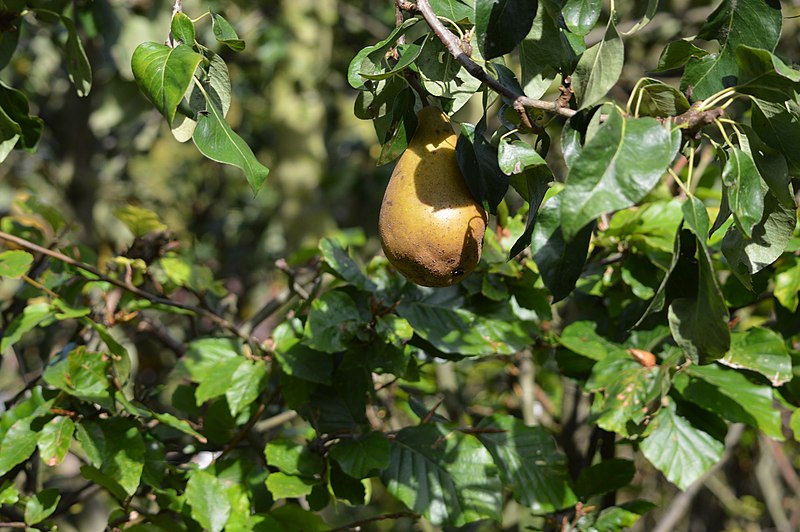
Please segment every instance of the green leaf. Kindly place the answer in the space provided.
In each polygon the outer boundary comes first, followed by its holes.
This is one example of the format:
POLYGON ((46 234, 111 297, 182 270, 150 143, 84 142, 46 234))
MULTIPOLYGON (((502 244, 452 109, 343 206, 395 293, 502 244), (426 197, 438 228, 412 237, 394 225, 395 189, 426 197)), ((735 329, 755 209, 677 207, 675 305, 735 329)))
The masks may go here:
MULTIPOLYGON (((299 531, 306 532, 323 532, 328 531, 332 528, 326 524, 317 512, 312 512, 302 509, 300 506, 292 504, 287 504, 270 511, 269 516, 279 523, 282 528, 281 530, 285 532, 299 531)), ((264 528, 265 531, 272 532, 273 528, 264 528)))
POLYGON ((732 148, 729 152, 722 173, 722 178, 728 200, 728 204, 734 216, 737 226, 742 232, 746 238, 750 238, 754 227, 761 220, 764 209, 764 191, 762 187, 762 180, 753 158, 747 153, 737 148, 732 148))
POLYGON ((399 37, 405 34, 408 29, 419 21, 418 17, 405 20, 405 21, 394 29, 387 38, 371 46, 366 47, 359 51, 351 61, 348 70, 348 81, 353 88, 361 90, 365 89, 365 83, 371 83, 371 81, 362 77, 362 73, 368 75, 383 71, 385 68, 384 64, 386 52, 391 48, 399 37))
POLYGON ((555 77, 557 71, 564 73, 572 72, 579 58, 570 43, 567 29, 562 27, 546 9, 539 9, 528 34, 518 47, 521 67, 521 75, 520 80, 526 95, 534 98, 538 98, 544 95, 555 77))
POLYGON ((319 298, 313 301, 304 332, 305 339, 304 343, 314 349, 328 353, 333 353, 345 350, 358 331, 362 328, 368 319, 361 311, 353 299, 346 292, 332 291, 324 294, 319 298))
POLYGON ((774 292, 774 296, 783 307, 793 312, 797 309, 800 296, 800 259, 796 257, 790 257, 779 267, 774 278, 775 285, 774 292))
MULTIPOLYGON (((13 127, 13 136, 18 136, 18 140, 23 148, 28 151, 34 151, 41 137, 44 123, 40 117, 29 115, 29 103, 25 94, 0 82, 0 133, 4 133, 0 142, 9 138, 6 128, 13 127)), ((0 160, 4 159, 8 152, 2 148, 0 143, 0 160)), ((16 144, 17 140, 14 140, 12 146, 16 144)))
POLYGON ((171 34, 172 38, 180 43, 194 46, 196 37, 195 27, 190 17, 180 10, 174 14, 171 23, 171 34))
POLYGON ((150 411, 149 413, 154 419, 167 426, 171 427, 195 438, 201 443, 207 443, 207 439, 201 434, 192 428, 188 421, 184 419, 180 419, 169 413, 161 413, 150 411))
POLYGON ((596 332, 597 323, 592 321, 575 321, 564 328, 559 339, 561 345, 577 354, 584 356, 593 360, 598 361, 605 359, 610 354, 621 349, 621 346, 603 337, 596 332))
POLYGON ((595 135, 588 141, 570 169, 561 200, 562 230, 566 240, 570 240, 588 223, 603 213, 632 206, 642 199, 657 183, 669 166, 677 152, 680 142, 680 136, 676 131, 674 135, 654 118, 626 118, 615 108, 595 135))
POLYGON ((584 268, 594 224, 585 225, 572 239, 565 239, 562 228, 562 192, 545 201, 537 213, 536 223, 533 229, 531 246, 534 260, 542 277, 543 282, 553 296, 553 303, 562 300, 571 293, 584 268))
POLYGON ((475 28, 479 48, 483 57, 487 60, 501 56, 512 51, 529 32, 538 7, 538 0, 475 0, 475 28))
POLYGON ((645 457, 671 482, 684 491, 698 479, 721 458, 724 450, 724 444, 703 431, 693 426, 688 420, 677 413, 674 401, 669 401, 668 405, 660 409, 651 422, 652 431, 642 442, 640 447, 645 457))
POLYGON ((537 514, 549 513, 572 506, 578 501, 572 490, 564 455, 558 451, 552 435, 541 427, 530 427, 512 416, 493 415, 482 420, 477 429, 476 436, 490 452, 498 469, 504 485, 510 487, 517 501, 537 514))
POLYGON ((88 95, 92 86, 92 72, 90 64, 82 43, 78 35, 74 22, 66 16, 62 16, 61 20, 67 30, 68 37, 65 44, 65 48, 69 77, 75 88, 78 96, 83 97, 88 95))
POLYGON ((204 338, 193 341, 187 346, 187 350, 180 364, 188 373, 193 382, 201 383, 207 379, 215 378, 218 366, 223 365, 234 359, 244 359, 241 349, 241 344, 233 338, 204 338))
POLYGON ((654 72, 661 72, 678 68, 684 66, 690 59, 694 58, 701 59, 709 54, 708 52, 698 47, 686 40, 679 40, 668 43, 663 50, 659 58, 658 64, 654 72))
POLYGON ((297 498, 311 494, 314 487, 319 481, 298 476, 288 475, 282 472, 270 473, 266 480, 266 486, 271 493, 274 499, 297 498))
POLYGON ((474 437, 457 432, 450 432, 436 423, 402 429, 391 443, 390 464, 380 475, 388 491, 413 511, 422 514, 435 525, 461 526, 482 519, 501 520, 501 486, 498 472, 488 451, 474 437))
POLYGON ((32 495, 25 505, 24 516, 25 524, 30 526, 41 522, 50 516, 56 509, 61 497, 57 488, 49 488, 41 491, 32 495))
POLYGON ((191 516, 204 528, 213 532, 221 532, 225 527, 231 512, 231 504, 227 497, 224 485, 217 477, 204 470, 193 470, 186 485, 186 502, 191 506, 191 516))
POLYGON ((10 250, 0 253, 0 277, 19 278, 27 273, 33 261, 33 255, 25 251, 19 250, 10 250))
POLYGON ((515 257, 531 244, 534 230, 537 224, 539 209, 553 181, 553 174, 547 166, 536 166, 526 170, 518 176, 514 176, 511 181, 516 189, 522 190, 521 194, 529 204, 525 228, 523 232, 512 246, 509 252, 509 258, 515 257), (516 184, 520 180, 524 180, 525 188, 516 184))
POLYGON ((112 497, 121 502, 127 499, 128 495, 118 482, 114 476, 110 474, 104 473, 98 468, 85 464, 80 467, 81 476, 93 483, 106 489, 112 497))
POLYGON ((202 56, 193 51, 191 47, 183 43, 173 48, 153 42, 146 42, 139 45, 133 53, 131 67, 138 86, 142 92, 161 113, 167 120, 169 124, 173 122, 177 108, 192 81, 195 70, 202 60, 202 56))
POLYGON ((55 466, 61 463, 69 449, 75 429, 75 424, 71 418, 64 416, 56 416, 43 426, 40 432, 38 440, 38 446, 41 459, 49 466, 55 466))
POLYGON ((706 244, 710 224, 705 207, 700 200, 692 195, 683 205, 684 218, 687 226, 695 235, 698 244, 697 255, 698 280, 696 287, 687 285, 684 297, 677 297, 669 304, 668 317, 671 332, 676 342, 694 362, 704 364, 722 357, 730 348, 730 331, 728 325, 730 316, 717 280, 706 244))
POLYGON ((407 44, 402 44, 395 47, 398 58, 397 62, 392 64, 391 67, 372 73, 360 72, 361 77, 370 80, 382 80, 387 79, 393 76, 402 74, 402 71, 412 65, 420 55, 427 41, 423 37, 413 43, 407 44))
POLYGON ((72 350, 62 354, 50 362, 43 372, 43 379, 50 385, 67 393, 88 401, 96 402, 110 409, 112 406, 109 389, 110 384, 108 376, 109 360, 107 356, 101 353, 88 351, 85 346, 80 346, 72 350))
POLYGON ((102 435, 102 443, 95 442, 94 447, 101 450, 103 462, 100 471, 103 475, 115 481, 124 491, 128 496, 132 496, 138 489, 144 465, 145 450, 141 426, 129 419, 117 417, 96 422, 100 428, 100 432, 94 429, 88 429, 85 434, 95 438, 102 435))
POLYGON ((444 289, 423 292, 426 296, 418 300, 403 300, 396 311, 411 324, 416 334, 444 353, 459 354, 465 356, 515 353, 530 343, 530 337, 523 328, 519 320, 512 318, 511 308, 506 301, 498 303, 495 312, 475 313, 461 307, 461 302, 457 290, 444 289))
POLYGON ((782 336, 773 330, 755 327, 744 332, 732 333, 731 338, 731 346, 729 351, 719 362, 729 367, 754 371, 763 375, 776 387, 792 380, 792 366, 791 357, 782 336))
POLYGON ((461 0, 430 0, 429 2, 434 12, 439 16, 445 17, 455 22, 471 22, 474 17, 474 11, 471 5, 469 5, 461 0))
POLYGON ((800 172, 800 152, 794 148, 800 140, 800 104, 793 101, 784 103, 772 102, 753 97, 751 124, 753 129, 761 140, 784 156, 789 166, 789 171, 793 174, 800 172))
POLYGON ((319 245, 319 250, 324 261, 337 276, 360 289, 369 292, 373 292, 378 289, 374 282, 370 280, 349 254, 338 240, 329 238, 321 238, 319 245))
POLYGON ((131 205, 128 205, 115 211, 114 215, 128 227, 135 237, 142 237, 152 232, 160 231, 164 231, 168 228, 161 220, 158 214, 148 209, 131 205))
POLYGON ((601 511, 593 526, 594 530, 611 531, 619 531, 628 529, 634 526, 641 516, 657 506, 647 500, 634 500, 625 503, 619 506, 612 506, 601 511))
POLYGON ((390 446, 389 441, 383 433, 377 432, 370 432, 354 439, 342 440, 329 449, 329 456, 337 462, 344 473, 354 478, 366 478, 374 475, 377 470, 383 470, 389 465, 390 453, 390 446))
POLYGON ((583 500, 587 500, 591 497, 615 491, 630 484, 636 474, 636 467, 632 461, 618 458, 612 458, 600 462, 582 470, 576 482, 576 492, 583 500))
POLYGON ((243 171, 254 195, 259 191, 270 170, 258 161, 249 145, 238 135, 233 131, 225 120, 222 112, 206 93, 207 104, 206 113, 200 116, 192 138, 199 151, 209 159, 236 167, 243 171))
POLYGON ((26 460, 35 450, 39 434, 35 431, 31 429, 30 425, 34 418, 24 418, 16 421, 7 428, 0 437, 0 475, 4 475, 18 464, 26 460))
POLYGON ((572 75, 572 86, 579 106, 578 110, 588 108, 599 102, 617 82, 621 73, 624 60, 624 47, 615 27, 613 17, 609 20, 603 40, 586 50, 579 60, 572 75))
POLYGON ((299 335, 302 331, 302 325, 298 319, 293 319, 280 324, 273 330, 273 338, 275 342, 275 356, 283 371, 287 374, 308 381, 323 384, 330 384, 333 370, 333 362, 330 354, 312 349, 301 342, 299 335))
MULTIPOLYGON (((248 363, 244 357, 236 357, 224 361, 214 366, 213 370, 200 382, 195 394, 197 406, 200 406, 208 400, 227 393, 231 384, 232 376, 244 366, 246 367, 248 363)), ((233 406, 229 405, 232 411, 233 406)))
POLYGON ((233 417, 236 417, 239 413, 243 411, 258 398, 262 390, 266 387, 266 383, 268 372, 265 362, 261 360, 253 361, 243 360, 231 377, 228 383, 228 388, 225 392, 226 399, 233 417))
POLYGON ((0 340, 0 355, 20 340, 24 334, 30 331, 40 325, 50 321, 54 314, 54 309, 49 303, 43 302, 27 304, 22 313, 16 316, 3 332, 2 342, 0 340))
POLYGON ((714 365, 692 366, 675 381, 675 386, 684 398, 695 403, 701 407, 730 421, 745 423, 758 429, 771 438, 782 440, 780 411, 774 408, 772 389, 768 386, 752 384, 742 373, 714 365))
POLYGON ((227 46, 234 51, 239 52, 245 49, 245 42, 239 38, 238 34, 230 23, 218 13, 210 12, 212 19, 212 31, 216 40, 221 43, 227 46))
POLYGON ((800 87, 800 72, 788 66, 776 56, 767 50, 741 45, 735 49, 740 74, 736 91, 743 94, 749 94, 765 100, 783 104, 785 100, 792 100, 800 87))
POLYGON ((794 436, 795 441, 800 442, 800 409, 796 409, 792 414, 790 420, 790 427, 794 436))
POLYGON ((406 149, 417 126, 417 121, 415 109, 415 96, 412 89, 406 87, 395 98, 392 107, 391 113, 385 116, 383 120, 374 122, 378 131, 377 123, 385 121, 386 130, 379 134, 379 138, 383 139, 381 143, 381 151, 376 164, 379 166, 388 163, 400 156, 406 149))
POLYGON ((12 480, 5 480, 0 486, 0 505, 13 505, 18 502, 20 493, 12 480))
POLYGON ((322 474, 325 466, 321 457, 310 450, 308 446, 302 445, 283 439, 276 439, 269 442, 266 446, 265 451, 265 455, 268 465, 277 468, 282 472, 289 475, 312 477, 322 474))
POLYGON ((584 36, 590 32, 598 22, 602 6, 601 0, 567 0, 564 4, 562 10, 565 24, 570 31, 578 35, 584 36))
POLYGON ((682 77, 680 87, 683 92, 690 90, 693 100, 705 99, 728 86, 736 85, 739 74, 739 69, 736 58, 736 50, 739 45, 745 45, 770 51, 774 49, 779 39, 782 19, 779 2, 775 0, 740 0, 736 1, 724 0, 708 18, 697 35, 698 39, 719 41, 719 52, 699 58, 690 58, 682 77))

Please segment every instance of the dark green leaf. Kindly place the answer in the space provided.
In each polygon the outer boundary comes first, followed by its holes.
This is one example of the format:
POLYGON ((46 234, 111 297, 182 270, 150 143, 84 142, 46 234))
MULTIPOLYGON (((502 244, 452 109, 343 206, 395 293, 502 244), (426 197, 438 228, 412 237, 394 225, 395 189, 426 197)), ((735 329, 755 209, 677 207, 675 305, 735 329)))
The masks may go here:
POLYGON ((165 117, 170 125, 173 122, 177 107, 192 81, 195 70, 202 60, 202 56, 193 51, 188 45, 182 44, 173 48, 153 42, 146 42, 139 45, 135 50, 132 57, 131 67, 138 86, 142 92, 165 117))
POLYGON ((612 352, 620 350, 621 346, 603 337, 596 332, 597 323, 589 321, 575 321, 564 328, 559 339, 560 344, 575 353, 597 361, 603 360, 612 352))
POLYGON ((109 390, 110 385, 108 376, 109 360, 107 356, 101 353, 88 351, 85 346, 80 346, 53 359, 44 370, 43 379, 49 384, 71 395, 90 401, 97 402, 107 408, 111 408, 111 402, 109 390))
POLYGON ((461 133, 458 138, 456 148, 456 154, 459 166, 472 195, 490 213, 495 214, 498 205, 505 195, 508 189, 509 179, 499 168, 497 152, 497 148, 491 145, 483 135, 485 124, 482 120, 477 127, 467 123, 462 123, 461 133))
POLYGON ((795 175, 800 172, 800 152, 795 148, 800 142, 800 105, 795 102, 779 103, 753 98, 751 124, 758 137, 785 157, 791 173, 795 175))
POLYGON ((31 422, 36 418, 29 417, 16 420, 7 427, 1 427, 5 430, 0 431, 0 475, 4 475, 18 464, 28 459, 36 448, 39 434, 30 427, 31 422))
POLYGON ((183 12, 181 11, 174 14, 171 23, 171 34, 172 38, 180 43, 186 44, 190 46, 194 46, 196 36, 194 24, 190 18, 183 12))
POLYGON ((547 9, 539 9, 533 22, 530 32, 520 44, 519 53, 521 68, 521 76, 520 80, 526 95, 533 98, 541 97, 552 83, 557 71, 564 73, 570 73, 579 59, 567 36, 567 30, 559 25, 558 21, 552 17, 547 9))
POLYGON ((27 502, 25 506, 24 516, 25 524, 29 525, 34 525, 41 522, 53 514, 61 498, 58 489, 54 488, 46 489, 34 494, 27 502))
POLYGON ((67 30, 68 34, 67 40, 65 44, 65 48, 69 77, 75 87, 77 94, 82 97, 87 96, 91 89, 92 83, 92 72, 90 64, 81 41, 78 35, 74 22, 66 16, 62 16, 61 20, 67 30))
POLYGON ((617 458, 611 458, 593 465, 581 471, 576 483, 576 492, 583 500, 617 490, 630 484, 636 472, 635 464, 631 461, 617 458))
POLYGON ((364 478, 374 475, 377 470, 385 469, 389 464, 390 445, 388 440, 382 432, 370 432, 365 435, 351 440, 343 440, 330 448, 329 454, 339 465, 345 473, 355 478, 364 478))
POLYGON ((795 70, 788 66, 776 56, 767 50, 741 45, 736 48, 736 59, 739 66, 739 77, 736 92, 752 95, 761 99, 782 104, 785 100, 792 100, 800 87, 800 71, 795 70))
MULTIPOLYGON (((141 432, 142 428, 136 423, 128 419, 118 417, 96 422, 100 425, 103 437, 103 443, 97 447, 103 447, 102 453, 103 461, 100 471, 106 476, 115 480, 128 496, 134 495, 138 488, 143 468, 145 453, 144 443, 141 432)), ((96 434, 96 431, 88 430, 88 434, 96 434)))
POLYGON ((221 111, 213 102, 209 100, 206 114, 201 115, 192 137, 195 144, 202 154, 212 160, 240 168, 245 174, 248 182, 254 194, 258 192, 270 170, 258 161, 249 145, 229 127, 221 111))
MULTIPOLYGON (((318 513, 305 510, 298 505, 290 504, 286 504, 270 511, 269 516, 273 519, 278 522, 282 532, 302 531, 303 532, 322 532, 329 531, 331 527, 326 525, 318 513)), ((267 527, 263 528, 264 532, 273 532, 275 528, 269 528, 271 523, 267 522, 267 527)))
MULTIPOLYGON (((19 39, 20 32, 17 28, 17 31, 6 31, 0 32, 0 70, 6 67, 15 53, 19 39)), ((10 19, 7 23, 10 26, 16 26, 19 22, 19 17, 10 19)))
POLYGON ((708 18, 696 37, 705 40, 716 40, 719 44, 719 52, 699 58, 692 58, 688 61, 681 83, 681 91, 690 91, 692 99, 699 100, 704 99, 727 87, 736 85, 738 81, 739 69, 736 58, 736 48, 741 44, 770 51, 774 49, 779 39, 782 19, 779 2, 775 0, 726 0, 721 2, 717 8, 708 18))
POLYGON ((399 45, 395 48, 398 58, 397 62, 383 70, 370 73, 368 72, 360 72, 360 77, 371 80, 383 80, 396 75, 401 74, 403 70, 413 64, 420 55, 426 42, 424 37, 413 43, 399 45))
POLYGON ((537 223, 539 209, 550 186, 553 181, 553 175, 548 167, 545 165, 531 168, 524 171, 518 176, 512 177, 511 181, 513 185, 520 180, 524 180, 525 190, 520 186, 515 185, 516 189, 524 191, 521 195, 528 201, 529 205, 526 223, 524 231, 513 245, 509 253, 509 258, 513 258, 520 253, 531 244, 533 232, 537 223))
POLYGON ((550 513, 573 505, 578 501, 572 490, 564 455, 558 451, 552 435, 541 427, 530 427, 512 416, 493 415, 482 420, 478 427, 477 437, 490 452, 499 471, 503 484, 510 487, 517 501, 535 513, 550 513))
POLYGON ((501 486, 498 472, 488 451, 474 437, 457 432, 450 432, 436 423, 406 428, 397 433, 391 444, 390 463, 381 476, 387 490, 412 510, 422 514, 434 525, 459 526, 482 519, 493 519, 499 522, 501 518, 501 486))
POLYGON ((668 405, 660 409, 651 422, 653 430, 642 442, 640 447, 645 457, 673 483, 682 490, 686 489, 721 458, 724 450, 724 444, 703 431, 693 426, 688 420, 677 413, 674 401, 669 401, 668 405))
POLYGON ((335 274, 342 279, 362 290, 372 292, 377 289, 375 283, 371 281, 351 257, 339 241, 335 239, 324 238, 320 240, 319 247, 322 258, 335 274))
POLYGON ((593 526, 596 530, 609 531, 619 531, 629 529, 634 526, 641 516, 657 506, 647 500, 634 500, 618 506, 613 506, 602 510, 599 515, 593 526))
POLYGON ((733 214, 738 229, 743 233, 746 238, 751 238, 754 226, 762 219, 764 208, 764 191, 762 187, 762 180, 755 162, 749 154, 737 148, 732 148, 729 152, 722 173, 722 178, 729 207, 733 214))
POLYGON ((15 278, 19 278, 27 273, 33 261, 33 256, 28 252, 20 250, 9 250, 0 253, 0 277, 15 278))
MULTIPOLYGON (((410 87, 405 87, 394 99, 391 114, 386 116, 387 122, 385 131, 378 135, 382 140, 381 145, 381 152, 376 163, 379 166, 388 163, 400 156, 406 149, 417 126, 415 107, 416 98, 413 91, 410 87)), ((377 120, 375 124, 377 130, 377 120)))
POLYGON ((547 164, 540 154, 529 144, 520 140, 506 141, 500 143, 498 149, 498 164, 501 171, 508 176, 522 173, 524 170, 547 164))
POLYGON ((217 41, 227 46, 232 50, 238 52, 245 49, 245 42, 238 37, 237 33, 231 24, 219 14, 211 11, 212 23, 212 31, 217 41))
POLYGON ((655 186, 676 155, 680 142, 680 134, 673 134, 654 118, 625 118, 616 108, 593 137, 588 141, 570 169, 561 201, 562 230, 566 240, 572 239, 580 229, 603 213, 628 207, 637 203, 655 186))
POLYGON ((585 225, 570 241, 564 237, 562 227, 562 193, 547 200, 538 211, 536 223, 533 230, 531 246, 534 260, 542 277, 543 282, 552 295, 554 302, 560 301, 570 294, 582 272, 587 256, 594 224, 585 225))
POLYGON ((107 473, 103 473, 100 469, 84 463, 80 468, 81 476, 93 483, 106 489, 112 497, 121 502, 127 499, 128 495, 118 482, 114 476, 107 473))
POLYGON ((624 60, 624 46, 617 32, 612 18, 609 22, 603 39, 583 53, 576 66, 572 78, 572 86, 580 109, 585 109, 591 107, 605 97, 608 92, 617 82, 621 73, 624 60))
POLYGON ((745 285, 749 287, 749 276, 758 272, 770 265, 784 252, 792 237, 797 218, 795 207, 788 207, 780 203, 772 193, 767 193, 764 204, 764 213, 760 222, 753 229, 751 239, 745 239, 737 229, 730 227, 722 241, 722 251, 731 266, 732 270, 745 285))
POLYGON ((186 501, 191 508, 191 515, 203 528, 212 532, 221 532, 225 527, 231 512, 231 505, 226 495, 225 488, 221 481, 210 473, 204 470, 193 470, 186 485, 186 501))
POLYGON ((497 305, 496 312, 476 313, 461 307, 463 303, 458 299, 450 298, 458 292, 444 289, 428 292, 425 298, 415 301, 404 300, 397 309, 398 314, 409 322, 418 335, 444 353, 457 354, 465 356, 515 353, 530 343, 530 338, 519 321, 511 317, 511 310, 506 301, 497 305))
MULTIPOLYGON (((19 135, 19 142, 24 149, 31 151, 35 149, 41 137, 44 123, 40 117, 29 115, 29 103, 25 94, 0 82, 0 133, 3 133, 3 138, 0 138, 1 143, 8 138, 5 130, 9 126, 13 127, 15 135, 19 135)), ((0 144, 0 159, 4 158, 7 153, 0 144)))
POLYGON ((678 68, 686 64, 690 59, 695 58, 700 59, 708 55, 709 53, 686 40, 679 40, 668 43, 663 50, 660 56, 655 72, 661 72, 678 68))
POLYGON ((744 332, 731 334, 731 349, 719 362, 730 367, 750 370, 764 375, 775 386, 779 386, 792 379, 792 365, 791 358, 784 341, 780 334, 771 330, 757 327, 744 332))
POLYGON ((657 11, 658 5, 658 0, 648 0, 646 10, 642 17, 632 28, 622 34, 627 36, 634 34, 643 28, 648 25, 655 15, 657 11))
POLYGON ((300 342, 301 338, 302 326, 299 320, 295 319, 279 324, 273 332, 273 338, 275 342, 275 355, 283 371, 287 374, 308 381, 323 384, 330 384, 333 370, 333 362, 329 353, 312 349, 300 342))
POLYGON ((75 424, 72 419, 66 416, 56 416, 43 426, 40 432, 38 440, 38 446, 41 459, 49 466, 55 466, 61 463, 69 449, 75 429, 75 424))
POLYGON ((367 320, 353 299, 346 292, 332 291, 313 301, 304 332, 305 339, 304 343, 314 349, 328 353, 333 353, 345 350, 350 342, 367 320))
POLYGON ((475 27, 479 49, 486 60, 501 56, 512 51, 529 32, 538 7, 538 0, 475 0, 475 27))

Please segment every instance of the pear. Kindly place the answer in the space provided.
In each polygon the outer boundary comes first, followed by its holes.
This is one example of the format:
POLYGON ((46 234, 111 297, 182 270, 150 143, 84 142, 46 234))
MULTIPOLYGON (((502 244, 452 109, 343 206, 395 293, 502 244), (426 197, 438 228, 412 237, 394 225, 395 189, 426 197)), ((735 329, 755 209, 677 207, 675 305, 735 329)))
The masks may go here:
POLYGON ((473 198, 456 161, 456 137, 446 115, 437 108, 430 106, 421 109, 417 115, 418 123, 417 128, 406 150, 401 156, 392 174, 384 196, 379 217, 379 232, 383 250, 390 263, 407 278, 418 285, 435 287, 448 286, 460 281, 476 267, 480 259, 487 220, 486 211, 473 198))

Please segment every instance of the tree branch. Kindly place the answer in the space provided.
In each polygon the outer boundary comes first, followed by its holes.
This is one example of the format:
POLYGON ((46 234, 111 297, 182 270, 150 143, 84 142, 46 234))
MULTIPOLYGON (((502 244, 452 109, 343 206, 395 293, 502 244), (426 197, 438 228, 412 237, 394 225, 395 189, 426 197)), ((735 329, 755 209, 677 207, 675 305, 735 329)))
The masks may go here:
POLYGON ((499 94, 513 101, 512 106, 519 112, 521 108, 530 108, 552 112, 565 117, 570 117, 576 114, 575 110, 562 106, 558 101, 554 102, 534 99, 518 93, 510 88, 503 85, 497 80, 491 77, 486 70, 472 60, 462 48, 462 43, 459 38, 445 27, 434 12, 427 0, 417 0, 416 5, 409 2, 400 3, 401 7, 408 10, 419 12, 434 33, 450 53, 467 71, 471 75, 499 94))
POLYGON ((114 285, 148 301, 155 304, 160 304, 186 310, 203 317, 207 318, 222 328, 249 342, 251 338, 240 330, 235 324, 209 310, 193 305, 176 301, 147 292, 126 281, 107 276, 93 266, 74 259, 59 252, 38 245, 22 238, 0 231, 0 240, 4 240, 15 244, 30 251, 45 255, 69 265, 92 274, 102 281, 114 285))

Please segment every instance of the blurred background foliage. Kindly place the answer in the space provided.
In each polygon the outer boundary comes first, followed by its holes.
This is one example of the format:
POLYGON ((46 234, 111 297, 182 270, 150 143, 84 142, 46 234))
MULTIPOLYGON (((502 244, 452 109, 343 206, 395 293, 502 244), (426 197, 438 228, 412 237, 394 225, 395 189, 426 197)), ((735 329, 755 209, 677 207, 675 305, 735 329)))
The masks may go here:
MULTIPOLYGON (((29 16, 12 62, 0 72, 1 81, 26 93, 31 101, 31 113, 43 117, 46 129, 35 155, 15 150, 0 167, 0 215, 25 216, 24 202, 30 195, 59 208, 73 224, 63 229, 70 242, 85 244, 84 253, 97 253, 99 265, 128 250, 135 237, 114 213, 129 204, 155 211, 168 228, 164 237, 178 253, 212 273, 243 320, 251 316, 264 302, 285 288, 290 278, 274 263, 282 258, 297 266, 315 255, 319 238, 343 229, 367 259, 381 251, 376 238, 377 213, 392 166, 374 166, 380 148, 370 122, 357 119, 352 112, 356 92, 346 82, 347 65, 358 50, 385 37, 394 23, 394 6, 391 0, 288 0, 183 2, 185 11, 193 18, 210 9, 224 14, 248 45, 242 54, 219 49, 229 67, 235 94, 228 120, 271 170, 264 188, 254 197, 239 170, 208 161, 190 144, 177 143, 162 118, 139 93, 129 67, 134 48, 144 40, 165 41, 171 13, 171 2, 144 0, 77 0, 78 25, 95 77, 90 95, 80 99, 68 79, 61 53, 53 40, 64 38, 29 16)), ((768 477, 787 465, 762 460, 766 446, 776 445, 747 430, 726 468, 693 503, 698 510, 682 527, 693 530, 760 530, 759 520, 767 511, 757 485, 758 474, 768 477)), ((664 44, 677 37, 694 35, 714 6, 711 1, 673 0, 659 2, 659 12, 647 28, 625 40, 626 60, 623 76, 611 95, 624 102, 636 81, 654 67, 664 44)), ((449 390, 475 409, 501 404, 514 405, 518 399, 504 359, 491 359, 456 364, 449 390)), ((553 417, 581 394, 577 388, 561 389, 556 369, 540 359, 540 401, 553 417)), ((138 383, 146 388, 174 365, 174 356, 157 344, 138 345, 138 383)), ((785 1, 783 34, 777 53, 789 63, 800 61, 800 6, 785 1)), ((639 458, 637 487, 658 505, 674 498, 677 490, 639 458)), ((643 14, 646 2, 617 2, 622 32, 643 14)), ((16 372, 12 356, 0 360, 0 390, 7 389, 16 372)), ((474 122, 481 112, 478 100, 454 117, 474 122)), ((32 367, 49 353, 24 352, 32 367)), ((651 529, 658 516, 658 510, 639 524, 641 530, 651 529)), ((436 390, 435 375, 418 386, 436 390)), ((586 39, 589 45, 601 37, 602 27, 586 39)), ((270 323, 257 333, 266 339, 270 323)), ((789 469, 799 466, 794 451, 789 469)), ((668 73, 660 79, 677 83, 668 73)), ((33 345, 58 345, 58 340, 33 345)), ((89 528, 90 512, 83 522, 89 528)))

